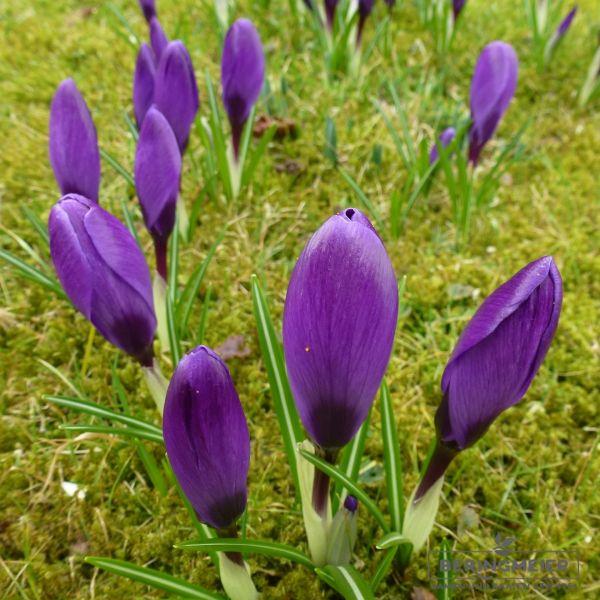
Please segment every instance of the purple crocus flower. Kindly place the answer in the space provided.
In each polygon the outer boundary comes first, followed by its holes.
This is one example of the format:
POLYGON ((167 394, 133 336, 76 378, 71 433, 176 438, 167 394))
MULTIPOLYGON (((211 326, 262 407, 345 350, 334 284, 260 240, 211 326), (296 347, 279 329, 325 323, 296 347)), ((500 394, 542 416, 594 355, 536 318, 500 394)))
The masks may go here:
POLYGON ((374 4, 375 0, 358 0, 358 8, 359 18, 357 27, 357 31, 356 44, 358 48, 361 45, 362 35, 367 17, 371 14, 374 4))
POLYGON ((221 63, 221 77, 223 92, 223 102, 231 125, 234 154, 237 160, 242 131, 251 111, 261 92, 264 83, 265 73, 265 60, 261 42, 259 35, 251 21, 244 19, 237 19, 229 29, 225 38, 221 63))
POLYGON ((417 500, 442 476, 450 462, 460 450, 470 447, 485 433, 492 423, 503 411, 519 402, 524 396, 546 355, 557 328, 563 296, 561 276, 551 256, 545 256, 529 264, 492 293, 479 308, 461 335, 443 374, 441 387, 443 398, 435 418, 438 437, 438 446, 416 495, 417 500))
POLYGON ((381 240, 367 218, 355 208, 349 208, 327 220, 312 237, 304 248, 292 274, 285 302, 283 321, 283 341, 288 374, 296 405, 303 424, 313 441, 326 450, 339 449, 350 441, 366 418, 390 358, 397 319, 398 305, 397 283, 392 265, 381 240))
POLYGON ((575 16, 578 10, 578 6, 576 4, 561 22, 558 27, 556 33, 556 37, 560 38, 564 36, 570 27, 575 16))
POLYGON ((184 44, 180 41, 173 41, 168 44, 161 56, 156 75, 154 93, 154 101, 161 113, 166 117, 176 136, 181 152, 185 151, 191 128, 199 108, 199 98, 197 85, 193 67, 189 54, 184 44))
POLYGON ((137 146, 135 161, 135 184, 146 226, 154 241, 158 273, 167 281, 167 243, 174 226, 177 200, 179 191, 182 161, 176 138, 167 120, 156 107, 151 107, 143 122, 137 146))
POLYGON ((457 20, 465 5, 467 0, 453 0, 453 16, 455 21, 457 20))
POLYGON ((518 61, 517 56, 512 46, 500 41, 494 41, 486 46, 478 58, 471 85, 471 97, 470 102, 472 125, 469 132, 469 160, 476 166, 483 148, 493 135, 515 92, 518 73, 518 61))
POLYGON ((169 43, 169 41, 157 18, 155 17, 150 20, 150 41, 155 57, 156 63, 158 64, 165 49, 169 43))
MULTIPOLYGON (((439 137, 439 142, 444 148, 448 146, 452 141, 456 135, 456 131, 454 127, 449 127, 442 132, 439 137)), ((438 145, 434 144, 431 149, 429 155, 429 164, 431 165, 439 159, 438 145)))
POLYGON ((324 0, 325 11, 327 24, 329 31, 333 30, 333 27, 335 19, 335 14, 336 10, 339 0, 324 0))
POLYGON ((248 428, 240 401, 227 367, 217 354, 205 346, 199 346, 186 355, 179 363, 171 380, 167 393, 163 421, 163 434, 167 453, 174 472, 183 491, 195 510, 200 520, 219 530, 228 529, 245 510, 247 499, 247 478, 250 454, 250 441, 248 428))
POLYGON ((73 79, 66 79, 58 87, 51 104, 49 131, 49 157, 56 180, 62 194, 74 193, 83 195, 98 203, 100 179, 100 157, 96 130, 87 106, 73 79))
POLYGON ((134 76, 133 89, 133 100, 135 117, 138 129, 141 129, 144 118, 154 99, 154 86, 156 71, 154 54, 150 47, 144 42, 140 48, 137 58, 134 76))
POLYGON ((107 340, 125 352, 135 357, 145 366, 152 366, 153 353, 152 344, 156 327, 150 274, 142 252, 129 231, 120 221, 94 202, 78 194, 67 194, 51 210, 49 218, 49 240, 52 259, 60 282, 74 305, 97 329, 107 340))
POLYGON ((157 15, 156 10, 155 4, 155 0, 139 0, 140 7, 147 22, 150 23, 151 19, 157 15))

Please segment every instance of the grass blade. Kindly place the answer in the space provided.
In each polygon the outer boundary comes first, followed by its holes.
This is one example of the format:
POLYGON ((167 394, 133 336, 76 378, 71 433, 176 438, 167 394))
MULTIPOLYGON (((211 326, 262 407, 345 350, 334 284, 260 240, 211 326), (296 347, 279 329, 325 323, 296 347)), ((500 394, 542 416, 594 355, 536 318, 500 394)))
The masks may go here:
POLYGON ((371 514, 378 523, 385 533, 389 533, 390 529, 383 515, 374 502, 368 495, 344 474, 340 472, 337 468, 311 453, 301 449, 297 449, 300 454, 324 473, 330 476, 334 481, 338 482, 360 501, 371 514))
POLYGON ((135 183, 133 178, 131 174, 107 151, 101 148, 100 151, 100 155, 115 171, 124 178, 127 183, 133 187, 135 187, 135 183))
POLYGON ((62 298, 66 298, 66 295, 57 280, 39 271, 18 257, 0 248, 0 257, 17 269, 17 270, 23 277, 40 285, 50 290, 62 298))
POLYGON ((291 561, 304 566, 313 571, 314 566, 309 557, 290 546, 265 540, 243 540, 236 538, 216 538, 208 541, 193 541, 176 544, 175 547, 179 549, 201 551, 238 552, 252 554, 258 554, 280 558, 291 561))
POLYGON ((335 589, 347 600, 376 600, 369 585, 356 569, 352 565, 340 566, 327 565, 321 569, 316 570, 317 574, 325 581, 335 589))
MULTIPOLYGON (((171 355, 174 367, 179 363, 181 356, 181 349, 179 337, 175 322, 173 305, 173 301, 170 294, 167 292, 166 299, 166 308, 167 324, 169 343, 171 355)), ((177 237, 176 233, 173 237, 177 237)))
POLYGON ((96 567, 117 575, 128 578, 156 589, 162 590, 166 592, 182 598, 190 598, 204 600, 225 600, 224 596, 207 591, 200 587, 174 577, 170 575, 151 568, 139 566, 126 561, 101 557, 86 557, 84 561, 96 567))
POLYGON ((382 426, 383 449, 389 509, 393 529, 401 532, 404 515, 403 506, 403 479, 400 452, 392 401, 390 395, 388 386, 385 381, 381 384, 380 399, 380 407, 382 426))
POLYGON ((411 544, 410 540, 397 531, 393 531, 386 535, 375 545, 378 550, 385 550, 399 546, 404 545, 411 544))
POLYGON ((49 238, 47 228, 47 224, 41 221, 37 214, 32 211, 24 205, 21 209, 23 213, 28 220, 36 231, 46 246, 50 245, 49 244, 49 238))
MULTIPOLYGON (((437 591, 436 596, 438 600, 451 600, 452 596, 453 581, 454 577, 452 570, 444 571, 438 568, 436 575, 437 580, 436 585, 437 591)), ((451 561, 452 557, 450 544, 447 538, 442 541, 438 565, 450 563, 447 562, 442 563, 442 561, 451 561)))
POLYGON ((385 226, 379 212, 371 202, 358 184, 347 171, 340 167, 339 166, 339 171, 342 176, 352 188, 358 198, 370 212, 377 224, 380 231, 383 231, 385 226))
POLYGON ((397 550, 397 546, 388 551, 378 564, 375 572, 371 581, 371 588, 374 594, 383 580, 393 561, 395 557, 397 550))
POLYGON ((244 169, 242 177, 242 186, 246 186, 250 184, 252 180, 255 171, 268 145, 272 140, 277 130, 277 126, 273 124, 263 135, 260 141, 256 146, 251 156, 250 162, 244 169))
POLYGON ((128 427, 116 427, 88 424, 76 425, 63 425, 59 428, 63 430, 76 433, 93 433, 131 437, 139 439, 143 439, 161 444, 163 444, 163 439, 162 434, 156 434, 140 429, 136 429, 128 427))
POLYGON ((267 372, 274 406, 284 441, 284 446, 292 474, 297 497, 300 489, 296 451, 298 444, 303 438, 302 430, 287 377, 282 349, 276 334, 265 297, 256 275, 251 277, 251 286, 255 317, 258 331, 260 347, 267 372))

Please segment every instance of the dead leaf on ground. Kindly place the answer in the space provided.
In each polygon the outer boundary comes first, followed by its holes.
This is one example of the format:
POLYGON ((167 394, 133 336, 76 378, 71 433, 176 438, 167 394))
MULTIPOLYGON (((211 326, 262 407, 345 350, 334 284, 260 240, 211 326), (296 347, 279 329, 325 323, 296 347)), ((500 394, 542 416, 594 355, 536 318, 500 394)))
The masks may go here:
POLYGON ((253 129, 253 133, 254 137, 261 137, 274 125, 276 126, 275 139, 281 140, 287 137, 296 138, 298 134, 298 129, 294 121, 290 119, 265 115, 260 115, 256 120, 253 129))
POLYGON ((416 587, 412 591, 411 596, 411 600, 436 600, 435 594, 424 588, 416 587))

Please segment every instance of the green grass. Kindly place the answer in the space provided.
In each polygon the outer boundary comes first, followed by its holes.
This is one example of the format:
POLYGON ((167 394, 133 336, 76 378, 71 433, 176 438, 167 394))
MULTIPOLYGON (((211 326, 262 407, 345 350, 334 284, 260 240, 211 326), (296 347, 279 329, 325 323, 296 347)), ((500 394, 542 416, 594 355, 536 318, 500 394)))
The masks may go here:
MULTIPOLYGON (((482 298, 527 262, 552 252, 566 282, 564 308, 556 339, 524 402, 501 416, 481 442, 458 458, 449 470, 431 548, 437 551, 446 535, 458 549, 490 548, 498 531, 513 534, 524 549, 578 549, 583 564, 580 590, 568 597, 593 597, 600 588, 600 564, 597 549, 600 509, 597 491, 600 382, 600 254, 598 250, 600 217, 600 100, 578 110, 575 98, 593 51, 599 16, 594 0, 583 0, 572 28, 545 75, 536 73, 521 0, 468 3, 455 46, 443 65, 437 64, 410 1, 394 10, 389 60, 375 49, 359 82, 347 79, 328 87, 312 30, 293 21, 286 2, 242 2, 238 12, 255 20, 266 47, 271 97, 256 110, 294 119, 301 136, 271 143, 250 187, 233 203, 205 200, 191 244, 181 246, 179 268, 181 285, 204 258, 224 225, 228 227, 206 274, 189 323, 193 332, 201 325, 203 298, 210 286, 212 299, 204 330, 205 342, 215 348, 231 335, 243 334, 252 353, 228 362, 249 420, 252 448, 247 535, 307 549, 254 327, 250 281, 253 272, 263 281, 277 328, 292 267, 308 236, 333 212, 357 201, 352 188, 324 155, 326 117, 336 123, 338 159, 386 219, 392 192, 403 185, 406 174, 382 118, 373 107, 372 97, 385 101, 386 80, 397 83, 414 139, 434 140, 432 127, 467 108, 470 77, 478 50, 498 38, 513 43, 522 61, 517 94, 497 134, 505 142, 529 119, 524 159, 513 166, 489 212, 475 216, 470 244, 457 254, 448 197, 438 180, 428 201, 417 201, 400 239, 392 242, 389 229, 381 231, 399 278, 407 275, 403 312, 387 377, 400 441, 406 495, 412 490, 433 434, 441 373, 458 334, 482 298), (370 161, 376 144, 382 147, 381 165, 370 161), (300 170, 286 173, 291 160, 300 170)), ((25 599, 163 597, 161 593, 95 569, 82 561, 86 554, 134 561, 219 591, 216 572, 204 555, 173 549, 174 544, 194 538, 194 529, 174 487, 165 498, 151 487, 136 449, 119 439, 100 436, 76 443, 60 426, 83 418, 41 400, 43 394, 70 394, 64 383, 40 364, 42 358, 76 382, 87 397, 108 406, 119 406, 109 385, 116 351, 97 334, 85 359, 90 325, 65 301, 20 278, 0 262, 0 597, 25 599), (74 481, 87 491, 84 499, 67 497, 60 482, 74 481)), ((48 105, 59 81, 73 76, 92 110, 102 148, 130 170, 135 145, 122 113, 131 110, 131 82, 136 51, 129 34, 106 3, 63 2, 3 0, 0 16, 0 224, 31 243, 47 259, 47 251, 21 210, 25 206, 45 220, 58 195, 47 157, 48 105)), ((219 38, 206 2, 157 0, 165 32, 188 43, 200 85, 203 115, 208 114, 202 72, 206 70, 218 81, 219 38)), ((264 557, 250 557, 256 585, 268 599, 334 597, 307 570, 264 557)), ((123 219, 122 203, 130 208, 149 260, 152 247, 128 183, 104 161, 100 203, 123 219)), ((141 418, 157 421, 153 403, 133 362, 119 354, 116 367, 130 403, 141 418)), ((428 587, 426 552, 418 556, 404 579, 391 575, 378 588, 378 598, 409 598, 413 587, 428 587)), ((189 209, 204 185, 193 164, 204 152, 195 131, 184 163, 183 196, 189 209)), ((357 552, 365 576, 373 575, 374 544, 381 536, 363 510, 357 552)), ((380 464, 383 456, 379 410, 376 402, 365 457, 380 464)), ((135 0, 114 2, 141 40, 147 29, 135 0)), ((365 487, 387 513, 386 491, 377 483, 365 487)), ((10 236, 0 229, 0 246, 28 259, 10 236)), ((365 33, 367 43, 386 7, 380 1, 365 33)), ((484 165, 489 158, 495 143, 485 150, 484 165)))

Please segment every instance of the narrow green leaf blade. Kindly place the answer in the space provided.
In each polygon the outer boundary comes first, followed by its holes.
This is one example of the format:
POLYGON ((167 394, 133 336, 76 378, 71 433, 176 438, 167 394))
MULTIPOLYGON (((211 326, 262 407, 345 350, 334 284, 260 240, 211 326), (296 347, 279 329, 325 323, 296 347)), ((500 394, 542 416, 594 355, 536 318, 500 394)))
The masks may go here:
POLYGON ((135 183, 132 176, 126 168, 121 165, 117 159, 112 156, 109 152, 101 148, 100 153, 101 157, 106 161, 113 170, 124 178, 127 183, 133 187, 135 187, 135 183))
POLYGON ((349 173, 339 166, 339 171, 342 176, 347 182, 353 190, 358 198, 369 211, 376 222, 380 231, 383 231, 385 227, 383 220, 379 212, 372 202, 368 198, 362 189, 349 173))
POLYGON ((18 257, 0 248, 0 257, 17 269, 22 276, 29 280, 39 284, 57 294, 59 297, 66 298, 66 295, 57 281, 41 272, 18 257))
POLYGON ((352 565, 342 566, 338 566, 328 565, 315 571, 327 582, 333 580, 335 589, 347 600, 376 600, 369 585, 358 571, 352 565), (324 573, 327 577, 322 577, 324 573))
POLYGON ((126 561, 101 557, 86 557, 85 562, 111 573, 131 579, 149 586, 153 588, 165 591, 178 597, 205 600, 225 600, 225 596, 210 592, 200 587, 174 577, 170 575, 151 568, 139 566, 126 561))
POLYGON ((162 435, 158 435, 149 431, 127 427, 116 427, 88 424, 78 424, 76 425, 62 425, 60 429, 67 431, 77 433, 93 433, 131 437, 138 439, 143 439, 161 444, 163 443, 162 435))
POLYGON ((376 544, 376 548, 380 550, 384 550, 398 546, 411 544, 411 541, 400 533, 396 531, 392 531, 386 535, 376 544))

